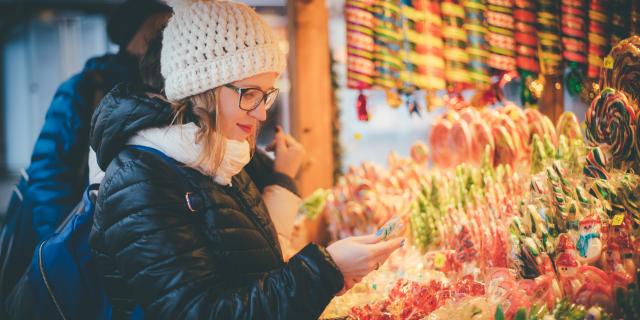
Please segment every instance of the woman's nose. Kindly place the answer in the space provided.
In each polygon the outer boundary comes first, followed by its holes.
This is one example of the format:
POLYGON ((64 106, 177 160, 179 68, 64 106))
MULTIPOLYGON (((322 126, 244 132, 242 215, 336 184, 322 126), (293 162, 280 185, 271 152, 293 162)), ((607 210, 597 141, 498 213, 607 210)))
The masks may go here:
POLYGON ((259 121, 265 121, 267 117, 267 113, 266 108, 264 101, 262 101, 257 108, 249 112, 249 115, 259 121))

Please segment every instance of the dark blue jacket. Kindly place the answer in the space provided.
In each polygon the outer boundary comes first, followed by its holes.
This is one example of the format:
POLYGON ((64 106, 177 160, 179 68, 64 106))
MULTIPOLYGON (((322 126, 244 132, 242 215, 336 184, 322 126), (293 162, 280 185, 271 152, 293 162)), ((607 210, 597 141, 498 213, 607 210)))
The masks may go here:
POLYGON ((0 242, 0 301, 9 292, 23 273, 32 257, 35 246, 54 232, 58 226, 81 199, 82 193, 88 182, 88 167, 89 133, 92 114, 100 99, 117 84, 121 82, 138 80, 138 72, 137 61, 130 56, 110 54, 90 59, 80 73, 75 75, 60 85, 47 112, 44 125, 34 147, 30 165, 27 170, 28 181, 21 180, 18 193, 14 193, 8 208, 0 242))
POLYGON ((38 242, 52 233, 58 225, 78 202, 88 181, 87 154, 88 156, 90 122, 93 111, 99 99, 118 83, 135 80, 137 73, 137 63, 133 58, 122 55, 107 54, 87 61, 83 70, 60 85, 55 94, 47 113, 43 128, 36 142, 28 169, 29 182, 24 198, 24 203, 29 203, 22 208, 28 208, 31 212, 38 242))

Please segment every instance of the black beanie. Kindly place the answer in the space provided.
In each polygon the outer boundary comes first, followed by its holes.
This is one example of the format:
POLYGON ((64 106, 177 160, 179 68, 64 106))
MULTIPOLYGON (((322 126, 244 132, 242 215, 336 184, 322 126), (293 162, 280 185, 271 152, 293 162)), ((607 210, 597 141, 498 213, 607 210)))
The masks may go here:
POLYGON ((129 43, 138 30, 147 19, 153 15, 159 13, 167 13, 172 12, 170 8, 164 4, 154 0, 127 0, 116 7, 109 15, 107 22, 107 33, 110 40, 114 43, 120 46, 120 50, 123 50, 129 43))

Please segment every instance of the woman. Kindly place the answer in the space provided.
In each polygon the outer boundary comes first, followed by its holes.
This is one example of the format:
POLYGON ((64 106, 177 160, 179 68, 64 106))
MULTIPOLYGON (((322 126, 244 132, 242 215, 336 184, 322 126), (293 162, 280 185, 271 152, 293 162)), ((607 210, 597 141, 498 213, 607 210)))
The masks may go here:
MULTIPOLYGON (((272 32, 253 10, 244 5, 226 1, 196 1, 178 1, 173 5, 174 13, 164 32, 160 70, 165 78, 164 92, 171 103, 146 94, 138 87, 127 85, 118 86, 103 100, 93 119, 91 145, 96 152, 98 164, 106 173, 100 189, 90 243, 97 255, 98 263, 103 270, 105 287, 114 308, 114 318, 126 317, 139 303, 149 319, 306 319, 317 318, 332 298, 350 287, 385 261, 388 256, 404 242, 400 239, 384 241, 374 235, 344 239, 325 248, 311 243, 284 262, 276 229, 257 185, 248 175, 245 168, 253 153, 256 130, 279 92, 272 87, 284 67, 285 59, 272 32), (182 167, 177 171, 168 161, 174 161, 182 167)), ((276 156, 274 170, 291 178, 296 173, 301 161, 299 144, 285 134, 279 134, 275 146, 276 156)))

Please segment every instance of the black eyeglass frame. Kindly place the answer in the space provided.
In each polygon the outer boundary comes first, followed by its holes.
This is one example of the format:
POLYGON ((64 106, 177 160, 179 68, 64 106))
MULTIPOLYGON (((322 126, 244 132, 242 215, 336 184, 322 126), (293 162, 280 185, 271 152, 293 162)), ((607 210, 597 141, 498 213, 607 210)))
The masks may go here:
POLYGON ((266 92, 258 88, 253 87, 247 88, 241 88, 236 86, 232 84, 226 84, 223 86, 233 90, 237 92, 239 96, 238 103, 238 108, 244 111, 250 112, 258 108, 261 103, 265 102, 265 109, 268 111, 272 106, 275 102, 279 93, 279 88, 274 88, 270 89, 266 92), (250 90, 256 90, 262 93, 262 98, 258 100, 255 105, 248 109, 242 108, 242 99, 245 93, 250 90), (267 106, 268 97, 275 93, 275 95, 271 103, 267 106))

